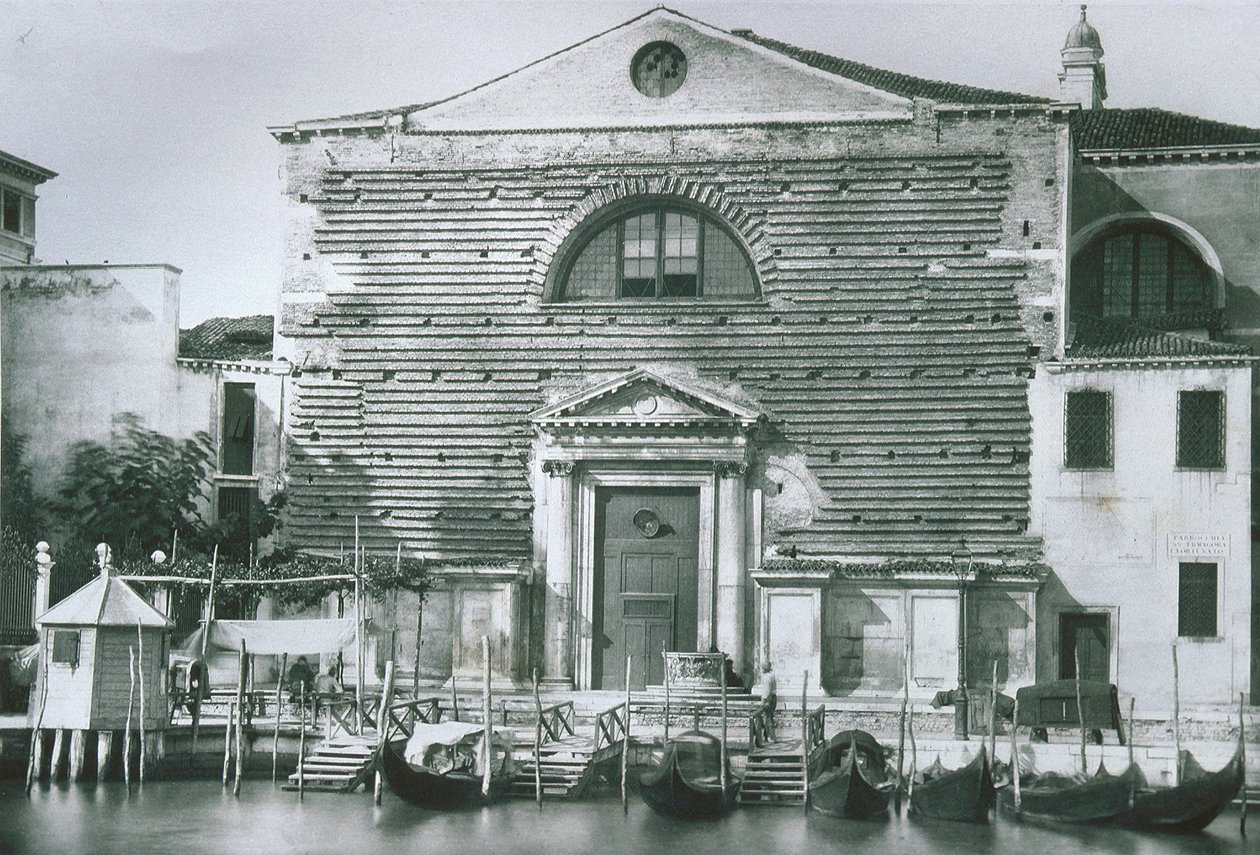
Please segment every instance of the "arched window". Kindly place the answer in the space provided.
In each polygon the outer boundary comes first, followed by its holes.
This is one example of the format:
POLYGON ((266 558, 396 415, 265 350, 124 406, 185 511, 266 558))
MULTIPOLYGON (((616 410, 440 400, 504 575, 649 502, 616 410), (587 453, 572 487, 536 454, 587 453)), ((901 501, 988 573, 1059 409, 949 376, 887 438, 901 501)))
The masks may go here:
POLYGON ((1210 270, 1197 253, 1168 230, 1145 224, 1105 232, 1073 259, 1071 308, 1074 315, 1101 318, 1152 319, 1184 312, 1214 308, 1213 281, 1210 270))
POLYGON ((715 220, 692 209, 663 205, 636 208, 599 224, 579 243, 562 273, 556 298, 561 301, 658 300, 685 299, 732 300, 756 298, 758 290, 751 262, 732 234, 715 220))

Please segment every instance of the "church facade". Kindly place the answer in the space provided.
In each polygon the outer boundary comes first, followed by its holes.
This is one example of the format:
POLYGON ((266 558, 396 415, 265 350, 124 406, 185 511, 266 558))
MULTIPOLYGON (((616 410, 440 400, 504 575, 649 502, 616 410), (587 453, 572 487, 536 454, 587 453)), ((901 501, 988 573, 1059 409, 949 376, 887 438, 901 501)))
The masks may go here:
POLYGON ((1096 32, 1069 36, 1060 100, 898 75, 660 9, 445 101, 271 128, 280 145, 286 211, 285 264, 275 355, 291 361, 284 455, 290 543, 334 554, 359 531, 368 550, 431 557, 443 582, 423 604, 421 677, 443 679, 479 668, 481 634, 493 637, 498 675, 593 690, 660 683, 661 650, 723 650, 746 677, 770 660, 783 683, 839 696, 930 695, 960 680, 986 684, 994 663, 1006 689, 1083 670, 1163 701, 1170 681, 1142 658, 1186 629, 1147 619, 1190 591, 1199 611, 1194 652, 1205 702, 1244 692, 1250 652, 1250 355, 1223 335, 1231 290, 1207 251, 1171 219, 1113 211, 1130 172, 1082 156, 1080 117, 1106 96, 1096 32), (1164 412, 1171 476, 1152 475, 1131 445, 1164 412))

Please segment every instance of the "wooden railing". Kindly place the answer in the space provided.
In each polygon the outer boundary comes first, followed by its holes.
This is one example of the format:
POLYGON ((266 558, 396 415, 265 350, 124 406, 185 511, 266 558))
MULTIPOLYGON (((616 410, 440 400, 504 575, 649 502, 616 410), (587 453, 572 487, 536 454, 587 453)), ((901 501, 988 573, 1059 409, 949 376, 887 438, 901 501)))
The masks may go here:
POLYGON ((825 722, 826 714, 825 706, 820 705, 810 713, 806 719, 804 731, 805 747, 807 751, 811 751, 820 745, 826 742, 825 722))
POLYGON ((614 706, 597 715, 595 721, 595 735, 593 748, 596 753, 602 749, 616 744, 626 736, 626 723, 625 718, 627 714, 626 705, 622 703, 614 706))
POLYGON ((385 734, 385 743, 401 736, 409 737, 413 734, 416 723, 435 724, 439 722, 441 717, 440 701, 436 698, 423 698, 406 700, 393 703, 386 709, 385 734))
POLYGON ((539 715, 541 738, 543 744, 560 741, 567 736, 575 735, 574 724, 575 716, 574 707, 572 701, 565 701, 543 709, 539 715))
POLYGON ((380 695, 364 694, 362 716, 359 715, 357 698, 351 694, 339 694, 328 696, 317 696, 317 710, 322 707, 325 719, 326 738, 330 738, 339 733, 354 735, 360 735, 370 730, 375 731, 378 724, 376 720, 379 711, 380 695))
POLYGON ((750 750, 764 746, 773 739, 773 713, 768 702, 763 701, 761 705, 748 717, 748 736, 750 750))

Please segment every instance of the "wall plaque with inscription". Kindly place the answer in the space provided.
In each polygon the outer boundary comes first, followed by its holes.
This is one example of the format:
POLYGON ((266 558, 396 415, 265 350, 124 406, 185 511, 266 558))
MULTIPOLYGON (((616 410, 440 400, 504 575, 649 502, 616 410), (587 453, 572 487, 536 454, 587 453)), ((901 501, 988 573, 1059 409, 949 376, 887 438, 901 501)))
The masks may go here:
POLYGON ((1168 538, 1168 554, 1170 558, 1225 557, 1229 556, 1229 534, 1195 534, 1169 533, 1168 538))

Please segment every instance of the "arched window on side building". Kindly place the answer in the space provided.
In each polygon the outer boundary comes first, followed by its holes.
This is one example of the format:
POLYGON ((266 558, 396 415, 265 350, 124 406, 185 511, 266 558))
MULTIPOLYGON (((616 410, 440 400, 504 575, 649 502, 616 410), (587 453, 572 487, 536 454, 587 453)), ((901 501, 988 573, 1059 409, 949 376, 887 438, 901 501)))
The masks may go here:
POLYGON ((1181 326, 1173 320, 1181 314, 1202 318, 1204 311, 1216 308, 1212 273, 1196 251, 1170 230, 1155 224, 1141 223, 1112 228, 1097 237, 1074 257, 1072 270, 1071 311, 1074 318, 1121 318, 1145 320, 1170 319, 1170 327, 1181 326))

